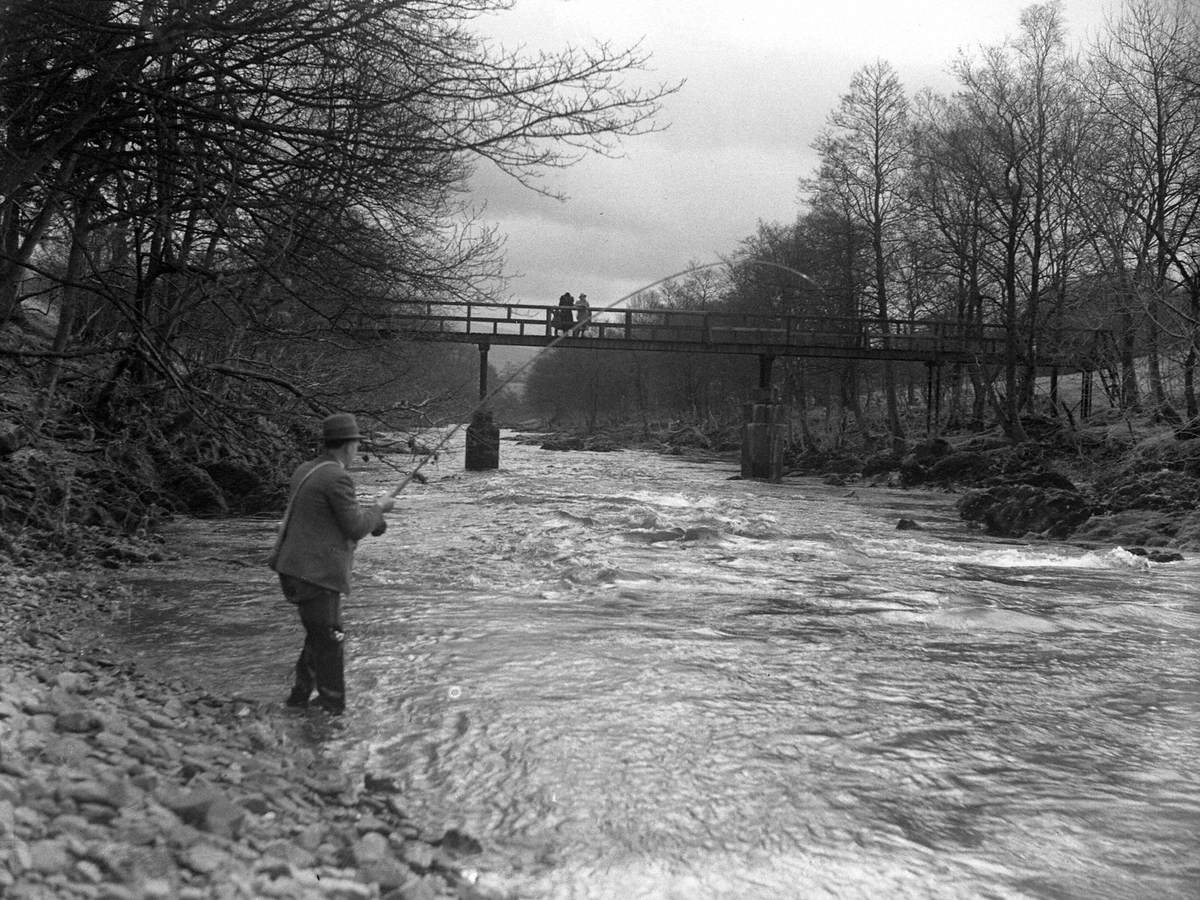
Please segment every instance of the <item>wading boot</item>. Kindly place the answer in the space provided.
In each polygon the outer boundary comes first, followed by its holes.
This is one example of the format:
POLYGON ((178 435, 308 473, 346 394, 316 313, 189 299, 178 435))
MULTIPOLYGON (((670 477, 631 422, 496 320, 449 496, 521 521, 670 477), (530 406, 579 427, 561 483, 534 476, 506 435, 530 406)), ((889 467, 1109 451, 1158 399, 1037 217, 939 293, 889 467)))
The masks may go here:
POLYGON ((336 699, 323 696, 319 696, 314 699, 310 705, 311 708, 318 709, 330 715, 340 715, 344 713, 345 709, 345 702, 336 699))

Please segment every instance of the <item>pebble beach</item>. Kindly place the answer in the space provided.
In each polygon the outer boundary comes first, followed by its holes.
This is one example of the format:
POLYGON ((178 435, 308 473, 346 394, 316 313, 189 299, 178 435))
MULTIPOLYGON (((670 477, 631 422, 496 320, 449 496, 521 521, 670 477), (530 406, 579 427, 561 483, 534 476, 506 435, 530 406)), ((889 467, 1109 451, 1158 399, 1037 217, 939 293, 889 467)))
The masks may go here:
POLYGON ((283 727, 289 713, 235 697, 218 697, 176 678, 158 677, 105 647, 95 623, 119 612, 120 596, 111 581, 83 570, 45 573, 19 570, 0 574, 0 628, 5 636, 0 662, 0 896, 20 900, 181 898, 322 898, 410 900, 511 897, 498 877, 471 867, 481 848, 475 838, 453 830, 437 835, 425 834, 405 816, 403 799, 386 776, 348 774, 283 727))

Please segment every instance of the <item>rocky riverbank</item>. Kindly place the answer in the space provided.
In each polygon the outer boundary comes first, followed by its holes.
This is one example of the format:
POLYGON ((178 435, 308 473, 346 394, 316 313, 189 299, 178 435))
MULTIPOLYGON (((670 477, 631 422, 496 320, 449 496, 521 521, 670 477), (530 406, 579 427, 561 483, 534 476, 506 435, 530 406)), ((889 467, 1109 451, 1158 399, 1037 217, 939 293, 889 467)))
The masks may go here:
POLYGON ((1200 551, 1200 432, 1191 427, 1174 427, 1146 419, 1135 421, 1107 410, 1078 427, 1058 420, 1032 420, 1028 426, 1038 439, 1015 445, 997 435, 943 437, 921 442, 898 460, 867 460, 862 469, 862 476, 884 477, 897 486, 952 491, 961 494, 956 507, 963 520, 993 536, 1066 541, 1090 547, 1122 547, 1163 562, 1181 559, 1180 550, 1200 551))
POLYGON ((189 898, 314 898, 416 900, 505 897, 509 893, 497 877, 471 866, 481 849, 476 839, 453 830, 439 835, 426 835, 404 815, 404 799, 386 777, 352 776, 322 756, 319 744, 296 741, 283 714, 235 697, 216 697, 180 680, 163 680, 106 651, 95 637, 97 617, 118 613, 122 597, 112 584, 85 569, 44 573, 21 569, 0 574, 0 627, 6 638, 0 664, 0 896, 14 900, 189 898))
MULTIPOLYGON (((48 401, 40 370, 0 356, 0 736, 0 897, 16 900, 187 898, 388 898, 392 900, 505 897, 510 893, 496 875, 478 871, 482 845, 459 831, 429 834, 404 815, 404 799, 386 775, 348 772, 340 760, 324 758, 319 732, 338 727, 318 713, 290 713, 235 697, 216 696, 183 680, 163 678, 108 650, 100 637, 103 618, 120 612, 124 597, 118 571, 127 564, 161 559, 173 552, 154 532, 172 516, 282 511, 287 476, 312 439, 257 413, 233 422, 127 389, 119 404, 87 390, 88 380, 78 378, 48 401)), ((9 326, 0 330, 0 348, 45 346, 47 338, 9 326)))

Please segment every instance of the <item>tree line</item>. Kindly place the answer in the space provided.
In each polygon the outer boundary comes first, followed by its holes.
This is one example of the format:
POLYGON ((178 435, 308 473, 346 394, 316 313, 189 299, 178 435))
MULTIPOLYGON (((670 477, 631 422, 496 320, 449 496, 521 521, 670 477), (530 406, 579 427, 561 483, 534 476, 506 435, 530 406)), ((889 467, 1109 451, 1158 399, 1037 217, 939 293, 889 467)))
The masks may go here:
POLYGON ((242 429, 247 415, 299 416, 336 408, 413 416, 448 394, 469 396, 461 351, 381 345, 361 336, 372 317, 408 300, 459 300, 494 296, 502 268, 501 239, 471 208, 467 180, 476 166, 492 166, 536 191, 538 174, 591 153, 611 153, 621 139, 652 131, 662 99, 677 86, 629 86, 650 59, 645 51, 603 43, 538 54, 496 46, 472 27, 479 17, 508 7, 504 0, 2 0, 0 18, 0 327, 42 303, 53 312, 46 344, 0 346, 37 379, 43 410, 52 410, 69 381, 89 418, 101 424, 129 402, 166 406, 242 429))
MULTIPOLYGON (((1070 413, 1065 404, 1049 410, 1032 363, 1041 349, 1060 347, 1066 334, 1089 334, 1086 343, 1068 348, 1089 363, 1115 406, 1149 410, 1175 421, 1200 415, 1196 391, 1200 321, 1200 7, 1190 0, 1127 0, 1083 48, 1072 48, 1058 2, 1028 6, 1010 39, 956 57, 949 65, 957 87, 949 94, 925 90, 910 97, 890 63, 875 61, 858 69, 814 144, 820 164, 800 181, 801 209, 794 223, 763 224, 728 255, 724 271, 701 270, 640 300, 653 306, 871 319, 884 332, 895 317, 948 321, 968 329, 1000 324, 1007 330, 1004 365, 962 365, 940 374, 950 426, 978 426, 993 416, 1014 441, 1027 438, 1022 419, 1035 412, 1070 413)), ((567 406, 570 391, 593 421, 608 407, 618 415, 655 383, 654 415, 735 417, 756 376, 752 363, 680 357, 635 365, 593 354, 597 375, 576 371, 587 363, 549 353, 532 369, 530 399, 547 411, 567 406), (601 384, 602 395, 590 399, 584 387, 601 384), (648 366, 661 370, 647 382, 648 366)), ((880 429, 896 447, 903 443, 913 411, 924 405, 927 372, 904 364, 789 360, 780 385, 784 400, 799 408, 801 429, 823 416, 833 438, 880 429)))

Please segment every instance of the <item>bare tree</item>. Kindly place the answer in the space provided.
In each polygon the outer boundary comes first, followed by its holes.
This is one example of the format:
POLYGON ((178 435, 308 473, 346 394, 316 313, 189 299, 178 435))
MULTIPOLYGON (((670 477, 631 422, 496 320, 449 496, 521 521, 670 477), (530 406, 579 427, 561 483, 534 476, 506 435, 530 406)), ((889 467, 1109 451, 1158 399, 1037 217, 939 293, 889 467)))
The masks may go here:
MULTIPOLYGON (((889 320, 893 313, 889 292, 903 224, 909 210, 905 195, 911 148, 908 99, 895 71, 886 62, 880 61, 863 67, 853 76, 849 89, 829 117, 827 127, 814 144, 822 160, 816 187, 837 197, 855 221, 861 224, 868 235, 872 264, 870 288, 874 296, 874 308, 886 347, 889 320)), ((900 419, 894 371, 890 362, 884 362, 884 389, 890 435, 895 449, 903 448, 904 430, 900 419)))
POLYGON ((977 57, 961 56, 953 68, 964 89, 959 96, 966 112, 968 128, 975 131, 974 155, 962 155, 963 163, 973 168, 973 178, 982 194, 980 222, 986 233, 984 262, 999 288, 1001 321, 1006 329, 1005 395, 999 409, 1011 439, 1026 440, 1019 413, 1030 394, 1043 316, 1042 303, 1049 260, 1051 222, 1062 213, 1060 207, 1073 195, 1060 182, 1070 170, 1070 141, 1064 139, 1072 103, 1071 61, 1065 56, 1060 7, 1056 1, 1025 8, 1017 37, 1004 44, 984 48, 977 57))
MULTIPOLYGON (((1120 281, 1128 298, 1138 301, 1130 318, 1140 312, 1152 389, 1157 407, 1165 408, 1168 402, 1159 364, 1163 327, 1179 332, 1179 322, 1169 323, 1166 316, 1173 284, 1182 282, 1190 299, 1187 332, 1179 335, 1188 349, 1186 402, 1190 417, 1198 413, 1194 384, 1200 299, 1191 288, 1198 274, 1195 248, 1200 235, 1200 36, 1194 4, 1172 0, 1129 0, 1093 49, 1091 66, 1083 86, 1096 109, 1100 139, 1094 150, 1093 177, 1101 203, 1095 219, 1102 264, 1120 281)), ((1124 347, 1129 370, 1134 347, 1124 347)))
MULTIPOLYGON (((964 103, 928 93, 918 97, 915 137, 913 187, 914 215, 934 252, 939 255, 944 318, 954 323, 964 334, 981 335, 989 303, 986 294, 988 287, 984 265, 986 236, 983 221, 984 191, 976 173, 975 161, 980 151, 981 132, 971 121, 964 103)), ((983 422, 992 375, 978 361, 964 368, 973 390, 969 423, 978 428, 983 422)), ((961 373, 956 369, 951 382, 951 422, 959 422, 961 403, 961 373)))
POLYGON ((501 271, 499 236, 479 223, 467 205, 466 180, 474 165, 493 165, 535 190, 545 168, 569 165, 587 153, 612 153, 621 139, 651 131, 660 101, 674 87, 627 88, 626 77, 649 62, 644 50, 604 44, 533 56, 491 45, 468 27, 474 17, 505 6, 504 0, 277 0, 256 4, 225 0, 179 3, 156 0, 10 0, 0 6, 0 292, 0 319, 12 315, 17 283, 31 269, 60 282, 86 282, 89 308, 66 338, 118 351, 99 399, 110 399, 122 381, 159 384, 212 403, 235 376, 303 399, 324 379, 311 363, 335 358, 321 347, 342 342, 392 305, 414 299, 470 297, 491 291, 501 271), (78 256, 72 266, 56 264, 47 247, 91 244, 52 233, 55 228, 100 236, 106 249, 78 256), (312 353, 294 352, 302 341, 312 344, 312 353))

